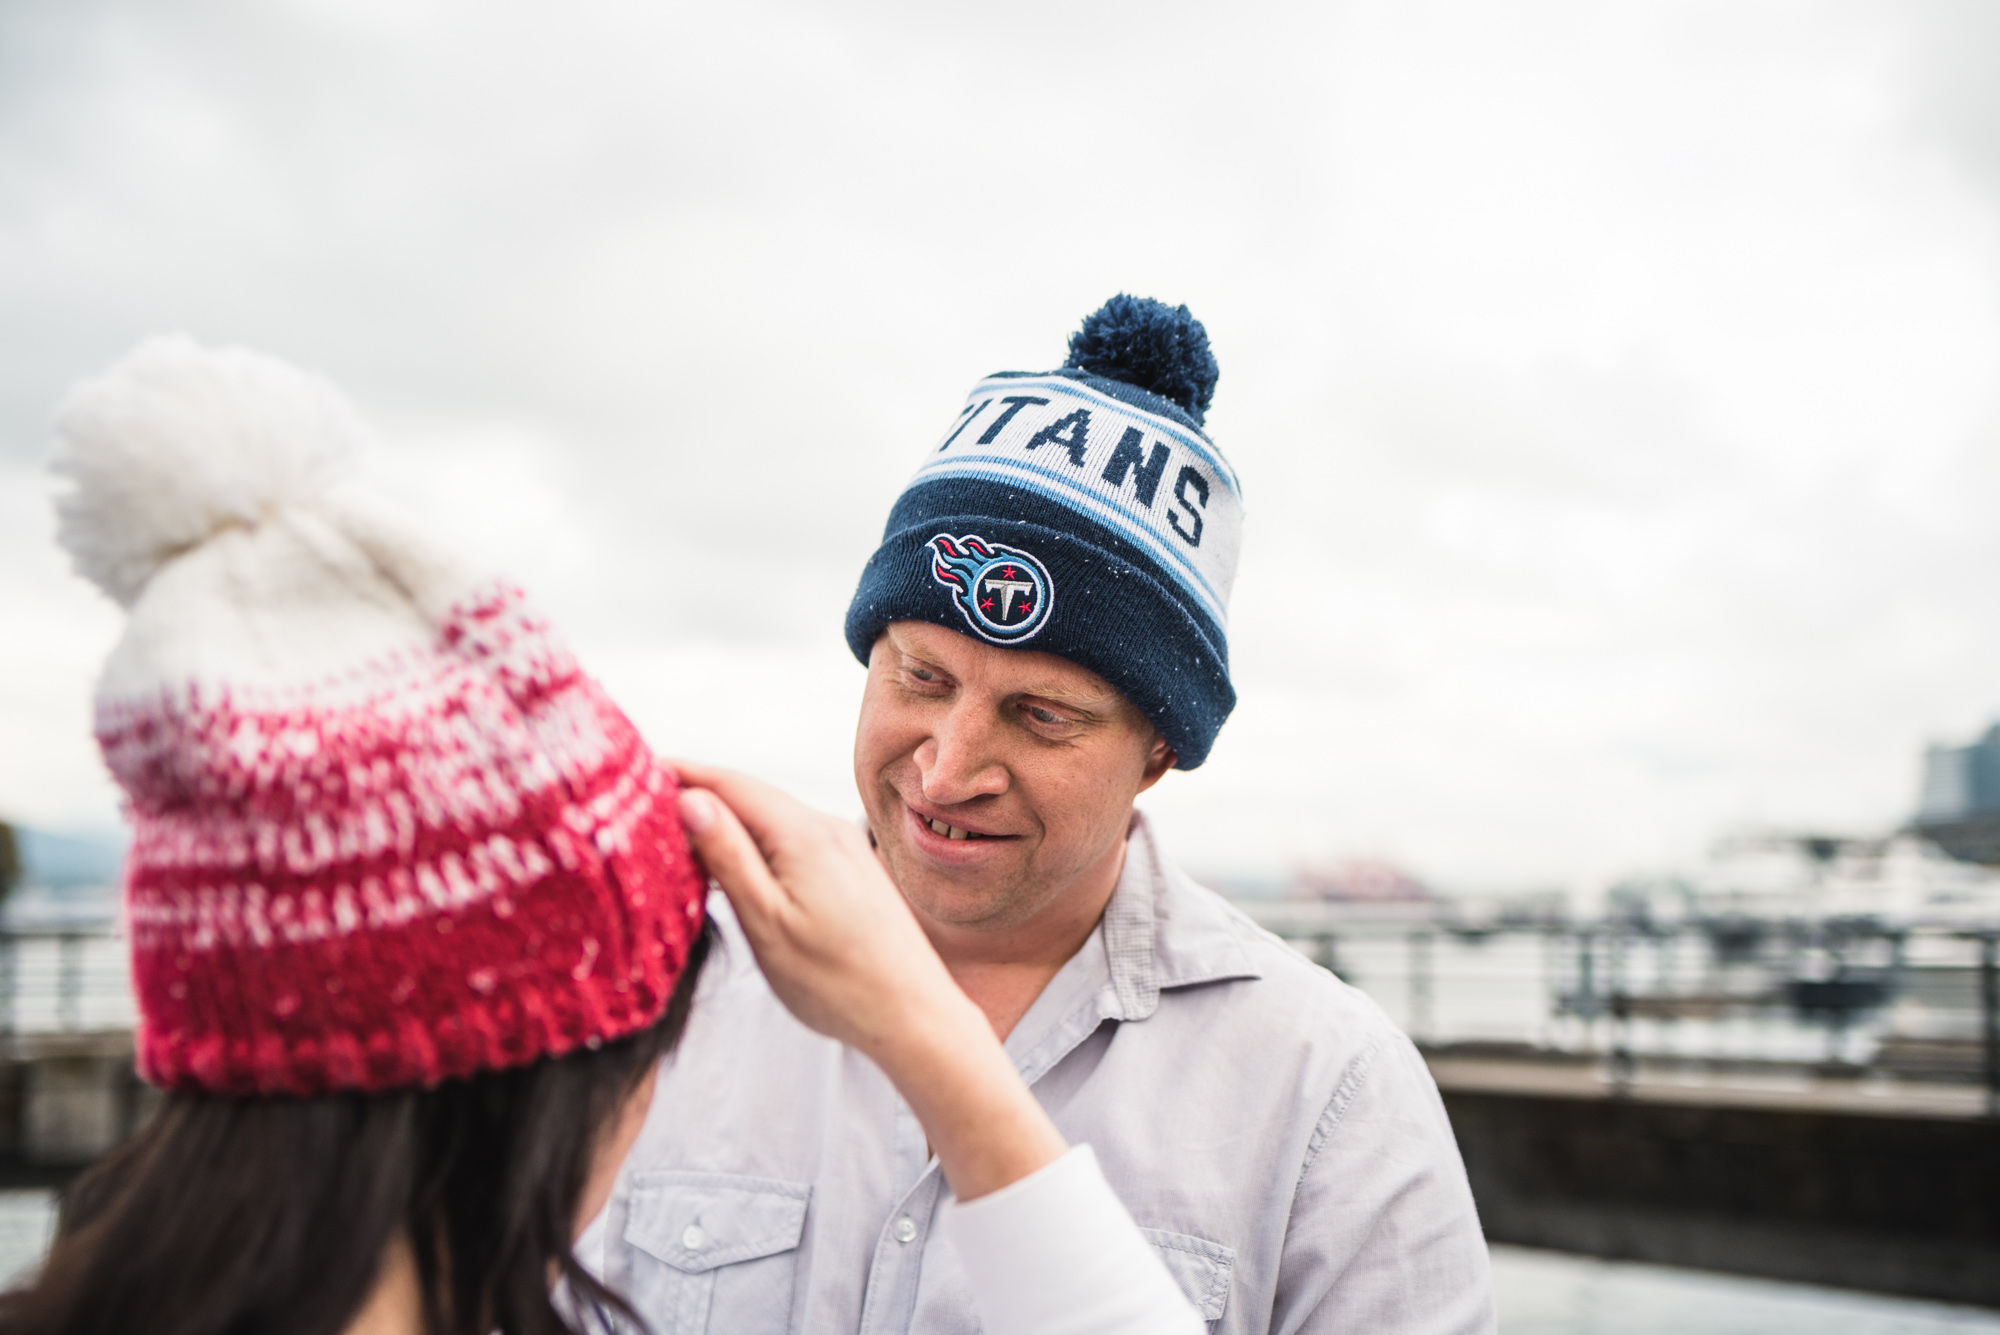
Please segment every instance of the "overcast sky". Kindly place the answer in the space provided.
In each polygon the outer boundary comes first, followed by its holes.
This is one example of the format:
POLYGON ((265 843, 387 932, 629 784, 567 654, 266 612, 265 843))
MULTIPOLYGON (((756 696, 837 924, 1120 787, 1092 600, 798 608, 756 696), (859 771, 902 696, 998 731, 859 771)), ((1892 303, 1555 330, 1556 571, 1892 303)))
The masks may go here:
POLYGON ((1188 864, 1206 872, 1273 876, 1304 860, 1383 855, 1453 888, 1574 885, 1686 863, 1720 832, 1749 825, 1880 831, 1908 816, 1926 741, 1966 739, 2000 713, 2000 462, 2000 12, 1980 3, 1679 3, 805 4, 10 0, 0 8, 0 815, 56 829, 110 825, 117 805, 88 736, 88 689, 120 620, 53 547, 45 417, 67 384, 162 328, 260 347, 332 376, 378 430, 374 477, 538 595, 659 748, 752 768, 835 810, 855 807, 847 758, 861 673, 839 642, 841 613, 898 487, 983 373, 1055 366, 1078 318, 1120 289, 1189 304, 1208 326, 1223 372, 1209 427, 1242 476, 1250 516, 1229 634, 1241 703, 1209 761, 1146 799, 1188 864))

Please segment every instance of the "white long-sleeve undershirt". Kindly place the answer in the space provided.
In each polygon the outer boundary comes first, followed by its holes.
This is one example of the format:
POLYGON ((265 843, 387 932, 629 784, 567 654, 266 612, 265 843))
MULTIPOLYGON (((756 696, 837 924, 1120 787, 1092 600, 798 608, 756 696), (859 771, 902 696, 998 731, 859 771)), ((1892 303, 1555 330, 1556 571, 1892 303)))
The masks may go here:
POLYGON ((1090 1147, 1080 1144, 1037 1172, 983 1197, 945 1207, 943 1227, 971 1281, 981 1325, 986 1335, 1203 1335, 1207 1327, 1111 1189, 1090 1147))

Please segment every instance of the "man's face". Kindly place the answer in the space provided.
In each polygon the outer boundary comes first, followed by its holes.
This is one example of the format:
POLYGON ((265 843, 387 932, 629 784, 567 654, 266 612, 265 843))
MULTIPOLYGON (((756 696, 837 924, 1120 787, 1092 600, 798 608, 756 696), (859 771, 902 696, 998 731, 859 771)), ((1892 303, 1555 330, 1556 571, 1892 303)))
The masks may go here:
POLYGON ((920 917, 943 926, 998 930, 1024 924, 1079 885, 1093 885, 1121 854, 1133 799, 1172 766, 1175 754, 1134 706, 1098 676, 1055 655, 991 646, 948 629, 917 622, 895 622, 873 645, 855 747, 856 781, 885 864, 920 917))

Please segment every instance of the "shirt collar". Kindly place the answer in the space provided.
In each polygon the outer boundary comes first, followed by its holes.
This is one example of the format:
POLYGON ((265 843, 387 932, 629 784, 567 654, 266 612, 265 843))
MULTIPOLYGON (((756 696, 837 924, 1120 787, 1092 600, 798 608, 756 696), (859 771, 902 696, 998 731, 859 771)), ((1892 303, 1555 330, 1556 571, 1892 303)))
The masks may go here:
POLYGON ((1103 935, 1116 1009, 1107 1017, 1127 1021, 1145 1020, 1158 1008, 1161 991, 1230 979, 1249 979, 1261 976, 1240 939, 1238 917, 1220 897, 1196 885, 1164 856, 1145 815, 1134 811, 1123 870, 1104 914, 1103 935))

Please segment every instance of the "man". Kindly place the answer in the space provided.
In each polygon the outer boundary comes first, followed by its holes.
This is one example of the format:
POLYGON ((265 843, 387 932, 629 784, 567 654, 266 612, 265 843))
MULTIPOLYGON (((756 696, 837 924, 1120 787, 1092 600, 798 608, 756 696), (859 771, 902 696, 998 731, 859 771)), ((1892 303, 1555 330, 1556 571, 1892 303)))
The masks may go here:
MULTIPOLYGON (((1203 329, 1185 310, 1119 296, 1084 323, 1062 371, 983 380, 896 504, 847 616, 847 640, 869 669, 855 745, 855 775, 878 854, 958 984, 980 1007, 1065 1137, 1093 1146, 1109 1180, 1212 1329, 1225 1332, 1482 1332, 1494 1329, 1485 1249, 1449 1125, 1421 1058, 1372 1003, 1281 944, 1175 869, 1132 800, 1173 768, 1199 765, 1233 704, 1223 623, 1242 523, 1238 481, 1201 426, 1217 374, 1203 329)), ((661 1074, 647 1123, 600 1225, 604 1273, 662 1333, 975 1332, 977 1323, 959 1260, 933 1227, 948 1193, 912 1113, 867 1060, 794 1022, 766 985, 723 907, 722 932, 676 1060, 661 1074)))

